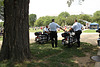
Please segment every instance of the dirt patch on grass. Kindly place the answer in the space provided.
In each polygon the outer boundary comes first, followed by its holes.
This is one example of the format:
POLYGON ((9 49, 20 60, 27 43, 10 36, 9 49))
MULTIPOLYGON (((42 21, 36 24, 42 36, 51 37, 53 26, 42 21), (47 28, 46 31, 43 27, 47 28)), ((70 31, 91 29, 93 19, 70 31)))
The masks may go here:
POLYGON ((73 61, 79 65, 79 67, 94 67, 95 63, 96 62, 90 59, 91 55, 88 53, 87 52, 85 57, 76 57, 72 58, 76 61, 73 61))

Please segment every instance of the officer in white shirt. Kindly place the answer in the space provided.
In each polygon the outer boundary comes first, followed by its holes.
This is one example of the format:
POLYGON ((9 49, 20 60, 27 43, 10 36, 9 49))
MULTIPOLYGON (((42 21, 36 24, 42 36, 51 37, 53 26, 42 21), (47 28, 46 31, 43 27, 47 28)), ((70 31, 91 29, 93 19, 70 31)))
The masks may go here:
POLYGON ((48 25, 46 25, 46 26, 43 30, 43 35, 44 33, 47 37, 47 42, 48 40, 48 36, 50 32, 49 33, 48 25))
POLYGON ((79 23, 78 23, 76 19, 75 22, 71 28, 70 30, 69 28, 69 31, 73 29, 75 33, 76 39, 77 37, 77 42, 78 46, 76 47, 80 47, 80 34, 81 36, 83 26, 79 23))
POLYGON ((44 33, 48 34, 49 33, 48 26, 47 24, 46 26, 43 30, 43 34, 44 33))
POLYGON ((55 42, 55 47, 57 47, 57 28, 59 28, 63 30, 64 32, 65 30, 64 29, 60 27, 57 23, 56 24, 54 19, 52 19, 52 23, 49 24, 50 31, 50 35, 52 46, 54 49, 54 44, 55 42))

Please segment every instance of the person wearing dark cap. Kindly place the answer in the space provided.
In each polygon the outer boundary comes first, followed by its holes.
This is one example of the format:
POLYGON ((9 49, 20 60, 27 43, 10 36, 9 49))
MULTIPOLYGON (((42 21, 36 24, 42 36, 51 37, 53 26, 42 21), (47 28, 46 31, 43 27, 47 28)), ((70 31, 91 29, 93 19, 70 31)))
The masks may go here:
POLYGON ((55 19, 52 19, 52 23, 49 24, 50 32, 50 36, 53 49, 54 47, 57 47, 57 28, 63 29, 61 30, 66 31, 62 28, 60 27, 62 26, 59 26, 56 22, 55 24, 55 19), (55 42, 55 46, 54 45, 55 42))

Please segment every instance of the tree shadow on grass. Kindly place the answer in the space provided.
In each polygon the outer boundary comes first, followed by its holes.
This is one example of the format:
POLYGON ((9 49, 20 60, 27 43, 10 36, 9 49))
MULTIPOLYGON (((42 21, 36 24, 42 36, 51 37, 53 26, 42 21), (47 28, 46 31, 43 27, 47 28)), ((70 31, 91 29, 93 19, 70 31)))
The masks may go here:
POLYGON ((75 60, 74 61, 73 57, 83 57, 87 55, 84 53, 89 53, 92 55, 90 56, 95 55, 96 55, 97 51, 97 46, 93 46, 92 44, 81 42, 81 47, 79 48, 76 47, 77 44, 75 44, 70 48, 69 48, 66 46, 62 45, 61 40, 59 40, 58 43, 58 47, 56 48, 52 48, 52 46, 50 42, 46 43, 47 44, 42 44, 34 43, 30 44, 31 53, 33 57, 31 60, 31 61, 28 62, 28 61, 25 62, 20 64, 20 63, 15 64, 17 63, 6 62, 2 62, 0 63, 0 67, 79 67, 79 64, 74 62, 75 60))
MULTIPOLYGON (((92 44, 81 42, 81 47, 79 48, 76 47, 77 44, 75 44, 70 48, 66 47, 68 46, 64 46, 61 44, 61 40, 59 40, 58 43, 58 47, 56 48, 52 48, 50 43, 46 44, 35 44, 37 43, 32 44, 31 51, 33 55, 33 57, 37 60, 32 62, 35 64, 35 62, 37 67, 39 62, 39 64, 42 64, 47 67, 78 67, 78 64, 73 62, 75 61, 71 58, 76 57, 83 57, 87 55, 84 53, 90 53, 92 55, 96 55, 97 51, 97 46, 93 46, 92 44)), ((33 65, 31 63, 27 65, 33 65)))

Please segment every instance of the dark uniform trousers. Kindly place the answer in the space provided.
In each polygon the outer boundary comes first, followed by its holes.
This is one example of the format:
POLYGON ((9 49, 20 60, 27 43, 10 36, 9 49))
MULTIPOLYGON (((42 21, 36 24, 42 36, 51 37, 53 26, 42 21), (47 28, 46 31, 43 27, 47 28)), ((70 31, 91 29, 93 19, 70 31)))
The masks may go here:
POLYGON ((77 30, 79 31, 75 31, 75 35, 77 39, 78 48, 79 46, 80 48, 80 36, 82 32, 81 30, 77 30))
POLYGON ((55 47, 57 47, 57 32, 55 31, 50 31, 50 37, 52 45, 52 47, 54 47, 54 43, 55 43, 55 47))

